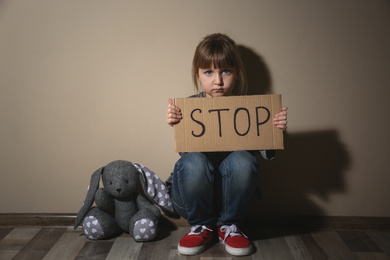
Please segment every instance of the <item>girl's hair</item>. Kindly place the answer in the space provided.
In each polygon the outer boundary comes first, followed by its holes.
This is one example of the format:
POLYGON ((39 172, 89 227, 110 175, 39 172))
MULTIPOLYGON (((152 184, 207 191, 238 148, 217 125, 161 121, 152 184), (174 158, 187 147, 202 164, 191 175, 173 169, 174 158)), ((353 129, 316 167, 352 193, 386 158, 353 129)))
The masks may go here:
POLYGON ((192 66, 192 78, 197 92, 200 92, 198 79, 199 73, 199 69, 210 68, 213 66, 216 68, 226 69, 230 68, 234 69, 238 77, 236 84, 232 92, 237 95, 242 95, 246 94, 247 90, 246 75, 239 49, 236 43, 226 35, 218 33, 206 36, 198 45, 195 51, 192 66))

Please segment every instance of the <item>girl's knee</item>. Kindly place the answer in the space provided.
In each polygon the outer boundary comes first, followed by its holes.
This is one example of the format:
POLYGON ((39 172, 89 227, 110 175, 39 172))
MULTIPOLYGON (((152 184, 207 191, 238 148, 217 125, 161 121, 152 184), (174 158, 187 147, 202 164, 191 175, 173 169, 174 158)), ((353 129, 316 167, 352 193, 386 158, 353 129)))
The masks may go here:
POLYGON ((236 151, 231 153, 226 161, 229 165, 228 167, 232 170, 236 172, 239 170, 240 171, 250 172, 257 173, 258 164, 257 160, 250 152, 246 151, 236 151))
POLYGON ((208 188, 212 185, 213 181, 213 174, 212 176, 213 167, 208 160, 206 156, 201 153, 188 153, 181 157, 181 158, 176 164, 175 169, 173 175, 173 188, 175 188, 183 193, 190 194, 196 194, 200 192, 204 189, 208 188))
POLYGON ((238 190, 241 186, 243 190, 246 189, 253 186, 253 185, 257 185, 258 177, 258 168, 257 159, 250 153, 246 151, 238 151, 230 154, 222 163, 220 167, 220 171, 222 175, 228 180, 230 184, 236 186, 238 190))
POLYGON ((202 164, 207 163, 208 159, 207 158, 203 153, 197 152, 189 152, 191 153, 187 153, 180 158, 179 162, 183 161, 187 163, 189 163, 202 164))
POLYGON ((202 175, 207 174, 212 170, 212 167, 206 156, 204 154, 197 152, 192 152, 186 154, 182 156, 176 164, 175 168, 175 172, 178 174, 182 173, 187 174, 185 175, 190 174, 194 176, 202 177, 202 175))

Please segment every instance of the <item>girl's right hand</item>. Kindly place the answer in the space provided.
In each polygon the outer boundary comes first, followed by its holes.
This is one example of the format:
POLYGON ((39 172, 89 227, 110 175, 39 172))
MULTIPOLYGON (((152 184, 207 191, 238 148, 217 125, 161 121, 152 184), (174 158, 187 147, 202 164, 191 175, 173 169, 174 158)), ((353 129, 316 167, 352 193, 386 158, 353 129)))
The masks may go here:
POLYGON ((170 97, 168 100, 169 103, 167 113, 167 121, 168 125, 173 126, 177 124, 181 121, 182 117, 182 114, 180 108, 176 107, 173 103, 173 101, 170 97))

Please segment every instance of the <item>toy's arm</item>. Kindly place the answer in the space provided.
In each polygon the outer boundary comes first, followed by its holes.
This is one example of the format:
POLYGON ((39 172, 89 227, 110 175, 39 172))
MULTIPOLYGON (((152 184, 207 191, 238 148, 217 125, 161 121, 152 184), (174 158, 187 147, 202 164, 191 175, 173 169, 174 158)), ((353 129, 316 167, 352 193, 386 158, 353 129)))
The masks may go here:
POLYGON ((114 210, 114 199, 108 194, 104 188, 99 188, 101 189, 98 189, 95 195, 95 202, 97 207, 101 210, 107 212, 114 210))
POLYGON ((137 207, 140 209, 146 208, 147 209, 154 214, 157 218, 160 217, 161 214, 159 209, 155 206, 151 204, 148 200, 141 195, 139 194, 137 194, 136 203, 137 201, 137 207))

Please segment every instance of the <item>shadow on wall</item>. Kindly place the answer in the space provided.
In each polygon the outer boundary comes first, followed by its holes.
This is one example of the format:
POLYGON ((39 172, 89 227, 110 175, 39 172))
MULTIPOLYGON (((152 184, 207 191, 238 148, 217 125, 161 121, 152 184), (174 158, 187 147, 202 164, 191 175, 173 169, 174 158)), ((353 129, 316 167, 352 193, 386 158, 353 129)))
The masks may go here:
POLYGON ((272 94, 271 87, 271 79, 269 71, 266 65, 261 57, 249 48, 240 45, 238 46, 243 60, 244 66, 246 70, 248 85, 248 95, 272 94))
MULTIPOLYGON (((339 138, 337 130, 326 130, 321 131, 293 134, 284 133, 285 150, 278 151, 274 160, 265 162, 259 154, 260 179, 259 183, 264 199, 254 201, 249 215, 276 216, 323 216, 325 212, 311 200, 309 196, 315 196, 326 202, 330 194, 338 192, 345 192, 346 188, 344 173, 350 163, 349 155, 339 138)), ((248 83, 248 95, 272 94, 272 82, 271 75, 267 66, 261 57, 249 48, 243 46, 239 47, 247 73, 248 83)))
POLYGON ((284 137, 285 145, 285 150, 278 151, 274 160, 268 161, 259 158, 260 176, 259 185, 263 193, 264 199, 260 201, 254 201, 256 214, 265 215, 284 215, 295 216, 299 215, 310 216, 323 216, 324 212, 309 197, 314 196, 326 202, 329 198, 329 194, 344 192, 346 191, 346 186, 344 174, 350 163, 348 152, 342 143, 339 139, 337 131, 333 130, 327 130, 325 131, 312 132, 293 134, 285 133, 284 137))

